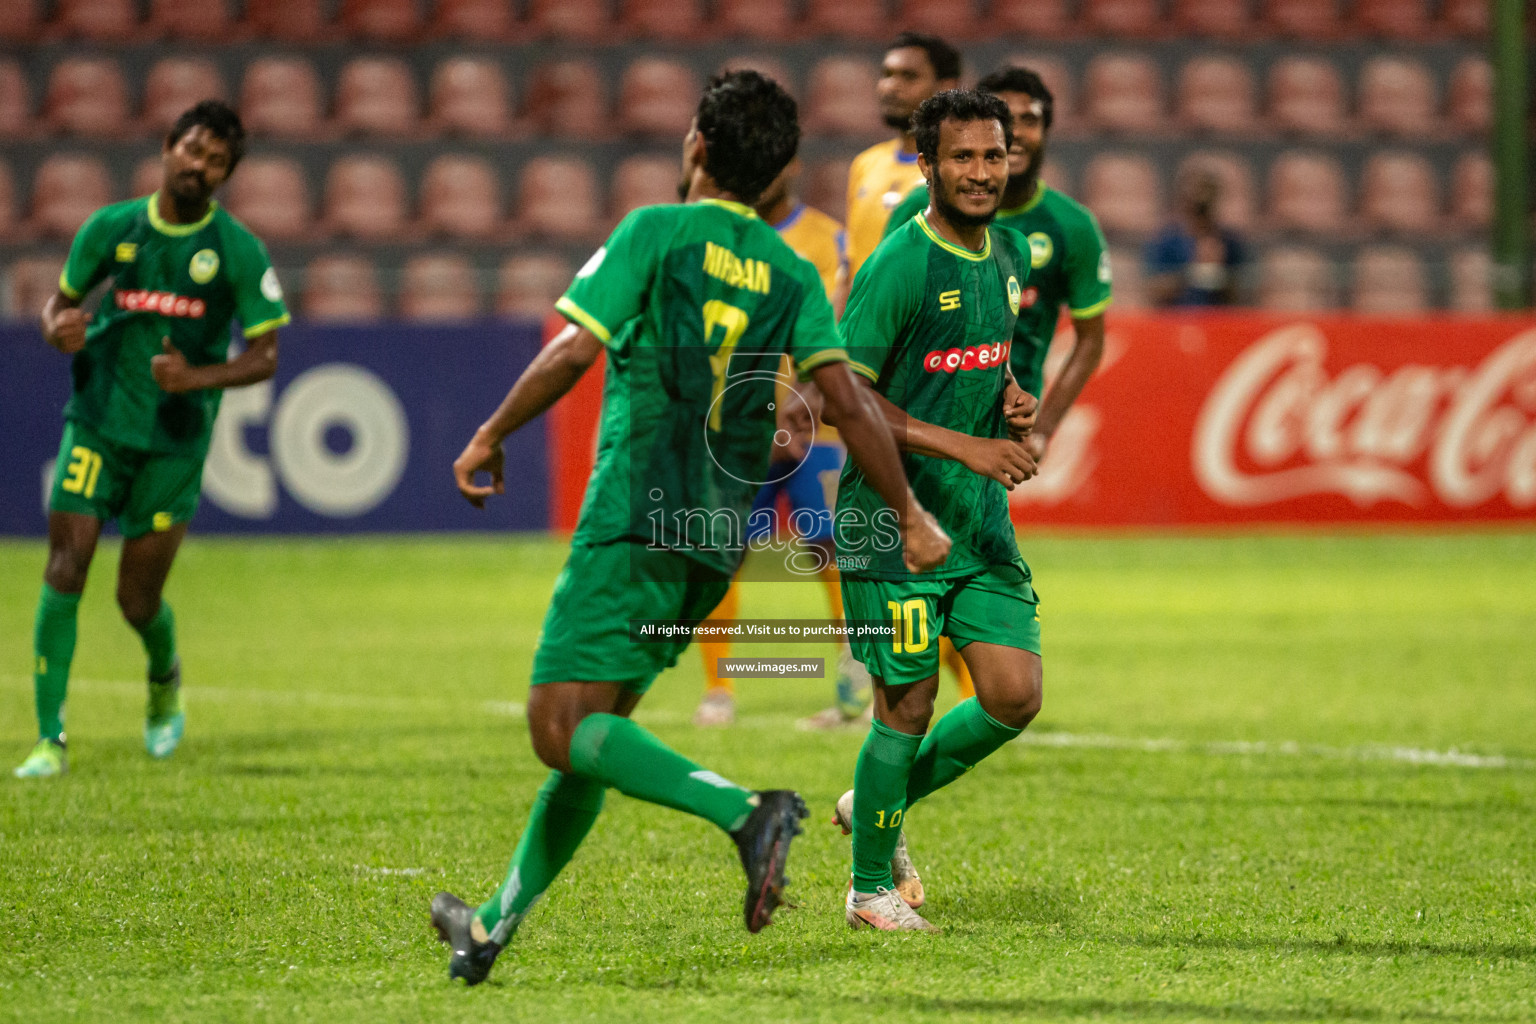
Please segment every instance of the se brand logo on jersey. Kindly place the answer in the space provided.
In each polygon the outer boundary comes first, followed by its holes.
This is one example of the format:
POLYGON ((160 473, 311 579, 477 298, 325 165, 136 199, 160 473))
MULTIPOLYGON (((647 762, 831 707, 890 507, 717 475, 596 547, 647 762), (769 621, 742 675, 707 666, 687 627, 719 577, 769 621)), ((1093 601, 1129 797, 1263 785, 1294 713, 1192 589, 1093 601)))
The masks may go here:
POLYGON ((195 253, 191 259, 189 266, 189 273, 193 281, 198 284, 207 284, 217 274, 220 261, 217 253, 211 249, 202 249, 195 253))
POLYGON ((125 242, 117 245, 115 253, 115 261, 122 263, 131 263, 136 259, 137 247, 136 243, 129 243, 125 242))
POLYGON ((943 372, 948 373, 994 367, 1008 360, 1011 349, 1011 340, 992 344, 961 349, 936 350, 927 354, 924 359, 924 369, 931 373, 943 372))
POLYGON ((1009 305, 1012 312, 1017 315, 1020 308, 1022 289, 1016 277, 1010 275, 1007 281, 1007 292, 1009 305))
POLYGON ((957 289, 939 293, 939 306, 942 311, 951 311, 958 310, 961 306, 961 291, 957 289))
POLYGON ((1050 236, 1042 232, 1033 232, 1027 238, 1031 254, 1031 265, 1033 269, 1040 269, 1049 263, 1054 254, 1054 246, 1050 236))
POLYGON ((113 295, 119 308, 129 312, 147 312, 176 317, 196 319, 204 316, 206 312, 205 301, 176 295, 172 293, 141 290, 117 290, 113 295))

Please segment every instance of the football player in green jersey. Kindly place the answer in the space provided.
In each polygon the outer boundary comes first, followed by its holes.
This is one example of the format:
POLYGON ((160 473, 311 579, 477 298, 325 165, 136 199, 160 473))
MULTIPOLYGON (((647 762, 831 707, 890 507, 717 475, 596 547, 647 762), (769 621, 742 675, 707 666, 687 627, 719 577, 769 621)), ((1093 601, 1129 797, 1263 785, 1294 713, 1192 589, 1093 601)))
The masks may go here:
POLYGON ((875 718, 855 766, 854 789, 839 802, 836 820, 853 834, 853 875, 844 910, 849 925, 890 930, 933 930, 915 910, 922 902, 920 883, 904 894, 897 886, 903 818, 912 804, 960 776, 1023 730, 1040 709, 1042 681, 1037 603, 1029 569, 1019 554, 1005 491, 1034 475, 1035 463, 1024 445, 1037 403, 1011 379, 1008 354, 1030 268, 1030 243, 1012 229, 991 226, 1008 176, 1011 113, 995 95, 959 90, 936 94, 913 115, 921 169, 929 184, 929 206, 885 239, 855 280, 841 329, 852 366, 871 382, 901 448, 913 490, 953 539, 950 557, 934 570, 915 570, 868 546, 864 532, 842 524, 866 518, 872 495, 859 467, 845 468, 838 495, 837 540, 849 619, 884 619, 897 627, 890 640, 856 640, 853 650, 875 677, 875 718), (938 637, 949 636, 970 669, 976 691, 928 730, 938 683, 938 637))
POLYGON ((888 428, 870 392, 854 383, 820 278, 749 206, 795 154, 799 133, 795 103, 777 84, 752 71, 736 71, 712 81, 684 143, 685 204, 638 208, 624 219, 556 305, 571 322, 534 360, 453 465, 460 491, 476 505, 503 489, 501 441, 566 393, 606 348, 608 358, 598 455, 566 565, 557 580, 535 656, 527 712, 533 750, 552 772, 540 791, 503 884, 477 910, 447 892, 433 898, 431 921, 452 949, 449 976, 480 983, 527 913, 575 852, 600 812, 606 789, 701 816, 732 837, 747 875, 745 921, 749 932, 763 928, 780 899, 789 845, 806 811, 797 793, 746 789, 674 752, 628 717, 656 675, 675 661, 692 636, 692 623, 718 605, 742 556, 747 513, 768 467, 775 438, 773 403, 777 370, 786 352, 816 384, 896 537, 893 558, 921 572, 943 562, 949 540, 911 494, 888 428), (640 642, 655 625, 666 642, 640 642))
POLYGON ((173 613, 161 592, 199 499, 202 471, 223 389, 266 381, 277 369, 277 328, 289 321, 280 287, 262 243, 211 199, 242 157, 246 136, 236 113, 221 102, 204 101, 181 115, 164 141, 162 189, 150 196, 104 207, 89 218, 74 239, 59 285, 41 313, 42 332, 49 345, 72 357, 72 389, 49 502, 49 552, 34 631, 34 684, 40 739, 15 775, 37 779, 65 771, 64 701, 76 637, 77 608, 103 523, 115 518, 124 536, 116 596, 123 615, 142 638, 148 657, 147 751, 154 757, 168 757, 179 743, 184 725, 173 613), (112 278, 93 319, 80 308, 86 293, 112 278), (247 347, 233 359, 228 358, 232 318, 242 324, 247 347))
MULTIPOLYGON (((1030 245, 1031 281, 1024 289, 1013 343, 1011 367, 1019 386, 1038 398, 1042 395, 1045 363, 1063 305, 1072 319, 1075 338, 1071 352, 1041 402, 1035 424, 1026 442, 1037 461, 1044 459, 1050 440, 1102 359, 1105 330, 1104 313, 1111 301, 1111 272, 1104 239, 1095 218, 1085 207, 1039 180, 1053 118, 1053 95, 1035 72, 1019 67, 1006 67, 985 76, 976 88, 1005 100, 1013 116, 1013 142, 1009 152, 1009 179, 995 223, 1024 233, 1030 245)), ((917 214, 928 205, 927 187, 922 186, 910 193, 894 211, 887 226, 887 234, 917 214)))

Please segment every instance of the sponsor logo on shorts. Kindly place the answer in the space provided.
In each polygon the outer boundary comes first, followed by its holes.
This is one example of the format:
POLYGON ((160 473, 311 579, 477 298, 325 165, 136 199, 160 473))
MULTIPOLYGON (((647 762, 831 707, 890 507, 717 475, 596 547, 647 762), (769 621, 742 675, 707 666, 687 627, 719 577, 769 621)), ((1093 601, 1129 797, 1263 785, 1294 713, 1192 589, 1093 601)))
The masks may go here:
POLYGON ((119 308, 131 312, 149 312, 174 317, 198 319, 206 315, 206 303, 200 299, 194 299, 167 292, 140 290, 120 290, 114 292, 115 300, 119 308))
POLYGON ((940 372, 953 373, 959 371, 991 368, 1007 361, 1011 350, 1011 341, 1002 341, 990 345, 976 346, 963 349, 934 350, 924 357, 924 367, 927 372, 934 373, 940 372))

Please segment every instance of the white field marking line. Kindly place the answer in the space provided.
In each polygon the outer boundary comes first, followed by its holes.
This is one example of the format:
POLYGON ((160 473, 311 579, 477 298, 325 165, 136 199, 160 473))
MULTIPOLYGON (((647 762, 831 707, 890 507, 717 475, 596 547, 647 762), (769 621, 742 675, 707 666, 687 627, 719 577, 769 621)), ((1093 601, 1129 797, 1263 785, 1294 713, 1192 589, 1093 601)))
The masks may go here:
MULTIPOLYGON (((1095 749, 1216 756, 1297 756, 1366 762, 1383 761, 1439 767, 1536 770, 1536 759, 1467 753, 1454 748, 1444 751, 1384 744, 1343 747, 1287 741, 1188 741, 1165 738, 1141 738, 1039 731, 1023 733, 1016 742, 1026 746, 1065 749, 1095 749)), ((373 697, 364 695, 306 691, 277 691, 255 688, 188 686, 187 694, 194 699, 245 700, 278 705, 302 705, 406 711, 443 706, 441 701, 429 698, 373 697)), ((141 693, 145 684, 140 681, 82 679, 70 681, 73 689, 141 693)), ((795 715, 744 715, 737 719, 736 727, 767 729, 792 725, 795 715)), ((681 725, 692 720, 689 714, 659 709, 635 713, 636 720, 654 725, 681 725)), ((481 706, 485 713, 514 718, 525 718, 525 704, 511 701, 485 701, 481 706)), ((0 680, 7 684, 30 682, 30 677, 0 673, 0 680)))
POLYGON ((428 873, 429 868, 415 867, 406 868, 372 867, 361 865, 354 865, 355 869, 363 873, 386 876, 418 877, 428 873))

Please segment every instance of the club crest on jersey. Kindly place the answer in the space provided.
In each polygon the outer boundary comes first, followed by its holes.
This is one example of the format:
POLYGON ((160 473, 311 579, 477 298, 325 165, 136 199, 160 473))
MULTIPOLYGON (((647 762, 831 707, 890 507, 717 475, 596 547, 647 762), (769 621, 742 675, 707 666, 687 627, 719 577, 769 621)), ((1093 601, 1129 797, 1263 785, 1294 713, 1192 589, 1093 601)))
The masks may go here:
POLYGON ((1022 290, 1019 282, 1015 276, 1009 275, 1007 282, 1007 292, 1009 305, 1012 312, 1017 315, 1020 309, 1022 290))
POLYGON ((1054 254, 1054 245, 1049 235, 1042 232, 1034 232, 1027 236, 1031 254, 1031 265, 1033 269, 1040 269, 1049 263, 1054 254))
POLYGON ((948 373, 994 367, 1008 360, 1011 349, 1011 341, 1003 341, 988 345, 930 351, 924 358, 923 364, 926 371, 932 373, 948 373))
POLYGON ((214 278, 219 268, 219 256, 214 250, 205 248, 196 252, 191 259, 189 266, 189 274, 194 282, 200 284, 206 284, 214 278))

